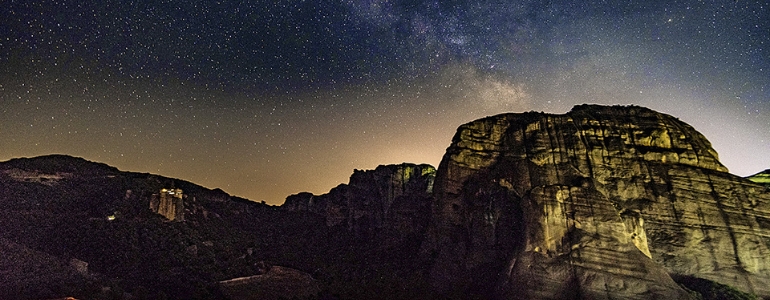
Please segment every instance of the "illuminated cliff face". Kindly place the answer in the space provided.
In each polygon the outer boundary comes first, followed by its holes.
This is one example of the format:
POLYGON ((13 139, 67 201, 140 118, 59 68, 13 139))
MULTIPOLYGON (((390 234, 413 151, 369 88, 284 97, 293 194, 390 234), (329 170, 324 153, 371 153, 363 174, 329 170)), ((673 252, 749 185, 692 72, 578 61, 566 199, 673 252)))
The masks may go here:
POLYGON ((166 188, 160 190, 159 194, 153 196, 150 202, 150 209, 172 221, 184 221, 184 195, 182 189, 164 189, 166 188))
POLYGON ((770 193, 758 185, 727 173, 707 139, 693 128, 673 117, 639 107, 610 107, 585 105, 576 107, 565 115, 537 113, 505 114, 473 121, 459 128, 438 169, 434 189, 432 253, 437 258, 431 276, 436 287, 450 289, 458 285, 481 285, 494 281, 506 296, 538 299, 562 298, 574 292, 591 299, 601 299, 605 295, 626 299, 675 298, 687 297, 666 273, 710 279, 764 296, 770 295, 770 289, 765 283, 770 277, 770 241, 767 237, 770 232, 770 193))

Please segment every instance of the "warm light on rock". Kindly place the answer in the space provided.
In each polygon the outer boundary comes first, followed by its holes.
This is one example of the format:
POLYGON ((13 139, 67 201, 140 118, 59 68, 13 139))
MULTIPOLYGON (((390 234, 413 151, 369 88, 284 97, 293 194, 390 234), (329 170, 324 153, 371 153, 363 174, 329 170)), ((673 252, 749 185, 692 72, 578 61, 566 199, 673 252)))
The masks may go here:
POLYGON ((150 202, 150 208, 152 211, 164 216, 169 220, 184 221, 184 195, 181 189, 170 189, 162 188, 158 194, 154 194, 150 202))
POLYGON ((426 251, 436 260, 430 275, 435 287, 447 291, 463 286, 481 286, 489 282, 501 282, 497 287, 504 299, 561 299, 569 295, 579 295, 584 299, 622 298, 627 299, 686 299, 691 297, 673 281, 669 274, 700 277, 726 284, 747 292, 770 297, 770 239, 770 193, 751 182, 729 174, 706 138, 690 126, 673 117, 640 107, 581 105, 564 115, 538 113, 504 114, 485 118, 460 126, 437 171, 434 193, 434 224, 426 251), (487 268, 498 268, 499 272, 477 273, 487 268))

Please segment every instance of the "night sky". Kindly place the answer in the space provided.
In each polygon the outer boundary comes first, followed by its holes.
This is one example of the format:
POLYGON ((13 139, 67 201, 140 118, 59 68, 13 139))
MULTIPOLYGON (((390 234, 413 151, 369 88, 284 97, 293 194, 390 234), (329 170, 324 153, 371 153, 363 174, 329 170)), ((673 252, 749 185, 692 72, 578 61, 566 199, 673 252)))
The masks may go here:
POLYGON ((636 104, 676 116, 707 135, 731 172, 745 177, 770 167, 770 5, 767 1, 431 1, 369 0, 313 1, 121 1, 4 1, 0 6, 0 159, 61 153, 106 163, 125 171, 147 172, 182 179, 257 201, 280 205, 289 194, 306 191, 320 194, 347 180, 354 169, 372 169, 378 165, 407 162, 438 164, 457 127, 476 118, 507 112, 540 111, 565 114, 575 103, 636 104))

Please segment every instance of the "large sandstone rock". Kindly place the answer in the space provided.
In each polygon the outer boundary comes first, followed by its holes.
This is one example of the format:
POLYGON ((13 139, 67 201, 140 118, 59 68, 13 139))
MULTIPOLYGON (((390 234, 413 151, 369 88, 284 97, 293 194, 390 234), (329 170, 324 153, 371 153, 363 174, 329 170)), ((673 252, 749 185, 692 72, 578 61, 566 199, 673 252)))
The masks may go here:
POLYGON ((386 228, 394 229, 404 234, 421 234, 428 216, 431 194, 436 171, 434 167, 426 164, 419 165, 404 163, 405 164, 379 166, 374 170, 355 170, 348 184, 341 184, 326 194, 316 195, 309 193, 301 193, 289 196, 281 208, 291 211, 309 211, 323 216, 328 226, 342 226, 359 235, 366 236, 379 229, 386 228))
POLYGON ((513 299, 655 299, 659 298, 686 299, 691 297, 672 280, 670 275, 699 277, 730 285, 740 290, 770 298, 770 192, 757 183, 729 174, 706 138, 690 126, 673 117, 640 107, 612 107, 582 105, 563 115, 536 113, 504 114, 473 121, 460 127, 442 161, 436 176, 434 191, 433 220, 424 249, 434 262, 430 273, 432 284, 445 293, 489 290, 489 296, 513 299))

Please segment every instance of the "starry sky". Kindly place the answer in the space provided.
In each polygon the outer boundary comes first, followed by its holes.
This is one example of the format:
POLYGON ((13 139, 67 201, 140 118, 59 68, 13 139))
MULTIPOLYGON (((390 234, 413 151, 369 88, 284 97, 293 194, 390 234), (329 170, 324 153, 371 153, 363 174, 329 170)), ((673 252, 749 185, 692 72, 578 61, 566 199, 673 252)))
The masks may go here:
POLYGON ((770 167, 770 6, 768 1, 723 0, 643 1, 515 1, 325 0, 218 1, 118 0, 88 1, 51 0, 31 1, 4 0, 0 6, 0 132, 0 160, 59 153, 106 163, 126 171, 147 172, 182 179, 257 201, 280 205, 289 194, 305 191, 321 194, 346 181, 354 169, 372 169, 378 165, 407 162, 438 164, 457 127, 478 118, 506 112, 541 111, 565 114, 575 103, 637 104, 679 117, 707 136, 731 172, 745 177, 770 167))

